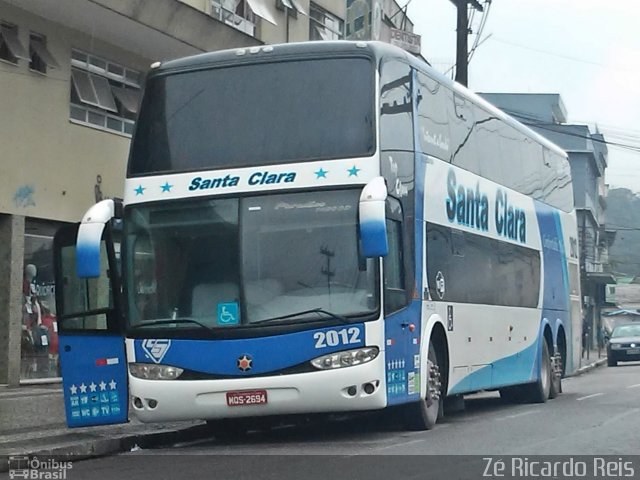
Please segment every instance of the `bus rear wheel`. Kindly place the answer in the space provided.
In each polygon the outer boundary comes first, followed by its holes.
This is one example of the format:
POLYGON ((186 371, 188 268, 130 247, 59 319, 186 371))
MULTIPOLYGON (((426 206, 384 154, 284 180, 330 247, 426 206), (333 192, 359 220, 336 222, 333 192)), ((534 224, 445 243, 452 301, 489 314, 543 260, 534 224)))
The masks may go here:
POLYGON ((540 362, 541 368, 540 377, 536 382, 529 384, 500 388, 500 395, 503 401, 510 403, 544 403, 550 398, 555 398, 561 390, 560 377, 555 378, 554 368, 557 368, 551 358, 549 346, 546 340, 543 340, 540 362))
POLYGON ((436 424, 437 420, 443 418, 443 397, 442 392, 441 369, 442 363, 433 344, 430 340, 428 348, 427 371, 427 381, 425 398, 421 398, 419 401, 404 406, 404 422, 408 430, 429 430, 436 424))
POLYGON ((551 364, 551 379, 549 395, 548 399, 553 399, 557 397, 562 391, 562 384, 563 364, 561 352, 557 352, 550 360, 551 364))

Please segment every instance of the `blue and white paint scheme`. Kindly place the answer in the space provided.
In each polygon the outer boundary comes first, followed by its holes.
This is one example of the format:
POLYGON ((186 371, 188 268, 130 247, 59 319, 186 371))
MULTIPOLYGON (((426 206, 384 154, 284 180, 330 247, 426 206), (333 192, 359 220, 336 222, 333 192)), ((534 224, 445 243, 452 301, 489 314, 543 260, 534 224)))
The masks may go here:
POLYGON ((106 223, 113 218, 115 210, 115 205, 113 199, 106 199, 92 206, 86 213, 83 218, 79 227, 76 245, 77 259, 76 265, 78 278, 95 278, 101 275, 100 252, 102 236, 106 223))
MULTIPOLYGON (((430 194, 424 198, 425 221, 516 245, 521 245, 539 252, 541 273, 539 299, 536 307, 532 308, 443 302, 436 298, 424 305, 423 321, 439 321, 446 326, 449 313, 455 311, 455 328, 447 328, 447 338, 450 355, 449 386, 448 394, 452 395, 536 381, 540 373, 539 361, 545 326, 549 328, 556 347, 559 335, 566 335, 567 361, 573 363, 570 341, 573 326, 570 311, 570 294, 567 271, 572 266, 577 269, 577 259, 568 258, 569 238, 563 236, 562 231, 575 231, 575 218, 572 214, 560 212, 521 194, 432 157, 426 166, 425 189, 430 194), (466 206, 477 209, 472 216, 466 208, 455 209, 457 202, 464 202, 466 206), (505 229, 506 211, 514 213, 508 213, 515 228, 505 229)), ((456 278, 448 278, 446 282, 455 282, 456 278)), ((493 281, 488 275, 487 282, 493 281)))
POLYGON ((388 253, 388 243, 386 231, 385 213, 387 193, 387 188, 383 177, 376 177, 367 184, 363 189, 360 197, 359 208, 360 236, 361 234, 362 252, 363 256, 367 258, 378 257, 385 257, 388 253))

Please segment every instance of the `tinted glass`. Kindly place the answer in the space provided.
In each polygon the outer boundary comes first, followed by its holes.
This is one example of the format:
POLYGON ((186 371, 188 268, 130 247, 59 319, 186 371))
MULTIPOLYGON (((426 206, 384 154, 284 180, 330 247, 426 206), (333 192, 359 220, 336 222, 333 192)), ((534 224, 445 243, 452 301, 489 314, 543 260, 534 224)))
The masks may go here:
POLYGON ((373 153, 375 146, 374 122, 373 67, 370 60, 362 58, 342 58, 255 64, 188 72, 150 79, 147 85, 130 157, 129 174, 136 175, 164 171, 176 171, 271 164, 333 158, 365 156, 373 153))
POLYGON ((413 128, 413 115, 412 70, 408 65, 395 61, 391 61, 382 65, 380 101, 380 147, 382 151, 389 150, 412 151, 414 147, 413 128))
POLYGON ((176 202, 127 209, 125 258, 130 324, 135 325, 150 325, 157 320, 183 320, 175 324, 161 324, 158 328, 193 328, 194 320, 213 329, 246 326, 292 314, 288 322, 315 320, 320 315, 316 313, 293 315, 303 311, 320 308, 345 316, 367 315, 376 311, 378 303, 376 292, 378 274, 375 260, 363 260, 358 253, 358 190, 313 192, 191 202, 176 202))
POLYGON ((533 308, 537 306, 540 287, 540 256, 538 251, 532 249, 434 224, 427 224, 427 264, 428 284, 432 299, 440 301, 494 305, 528 307, 533 308))

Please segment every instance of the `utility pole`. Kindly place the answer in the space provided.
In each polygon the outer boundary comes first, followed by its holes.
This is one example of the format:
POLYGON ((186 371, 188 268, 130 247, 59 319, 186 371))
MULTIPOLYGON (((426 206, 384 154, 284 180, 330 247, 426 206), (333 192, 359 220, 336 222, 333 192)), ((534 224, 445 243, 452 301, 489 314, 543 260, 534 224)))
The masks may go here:
POLYGON ((478 11, 483 12, 483 6, 476 0, 449 0, 457 7, 457 24, 456 73, 455 80, 464 86, 468 86, 468 36, 470 32, 468 22, 468 10, 467 6, 470 4, 478 11))

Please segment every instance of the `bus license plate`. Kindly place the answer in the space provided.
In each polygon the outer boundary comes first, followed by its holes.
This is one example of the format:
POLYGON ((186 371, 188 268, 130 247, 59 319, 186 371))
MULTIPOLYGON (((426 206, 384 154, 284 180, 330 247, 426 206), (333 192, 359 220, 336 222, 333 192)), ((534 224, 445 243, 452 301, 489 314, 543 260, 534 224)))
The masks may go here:
POLYGON ((251 391, 232 391, 226 393, 227 405, 230 406, 242 406, 263 404, 267 403, 267 390, 253 390, 251 391))
POLYGON ((640 354, 640 349, 636 348, 637 349, 629 349, 627 350, 627 354, 631 355, 635 355, 640 354))

